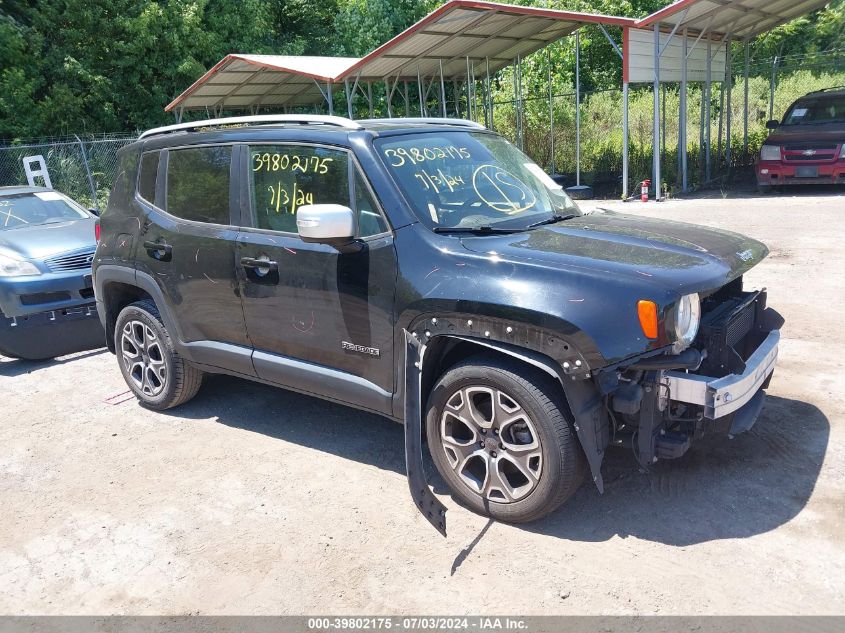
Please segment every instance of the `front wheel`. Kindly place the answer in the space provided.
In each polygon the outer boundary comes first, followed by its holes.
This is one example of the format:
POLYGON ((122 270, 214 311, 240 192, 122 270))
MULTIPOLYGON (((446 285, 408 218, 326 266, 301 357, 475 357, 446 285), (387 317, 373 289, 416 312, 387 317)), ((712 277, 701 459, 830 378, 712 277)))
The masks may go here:
POLYGON ((585 459, 573 428, 565 413, 560 385, 550 377, 534 369, 497 357, 479 356, 467 360, 449 369, 436 384, 429 398, 426 421, 428 442, 434 463, 457 499, 478 513, 504 521, 518 523, 536 520, 552 512, 574 493, 584 479, 585 459))

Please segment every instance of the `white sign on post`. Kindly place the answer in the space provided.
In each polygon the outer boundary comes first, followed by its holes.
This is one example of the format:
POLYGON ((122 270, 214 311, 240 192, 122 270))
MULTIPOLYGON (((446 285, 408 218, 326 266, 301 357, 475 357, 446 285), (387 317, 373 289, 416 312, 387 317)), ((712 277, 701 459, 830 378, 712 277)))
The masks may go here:
MULTIPOLYGON (((628 50, 627 54, 628 78, 629 83, 650 83, 654 81, 654 33, 650 30, 631 28, 628 31, 628 50)), ((682 33, 676 33, 670 38, 670 33, 659 33, 659 45, 662 52, 659 64, 660 82, 681 82, 684 52, 682 33)), ((691 82, 703 82, 707 80, 707 39, 689 35, 687 39, 687 80, 691 82)), ((715 40, 711 42, 710 79, 714 82, 722 82, 725 76, 726 56, 726 42, 715 40)))
POLYGON ((28 183, 31 186, 37 186, 35 182, 35 178, 40 177, 43 179, 45 188, 52 188, 50 177, 47 168, 46 163, 42 155, 27 156, 22 159, 24 166, 28 183), (37 164, 38 168, 33 170, 33 163, 37 164))

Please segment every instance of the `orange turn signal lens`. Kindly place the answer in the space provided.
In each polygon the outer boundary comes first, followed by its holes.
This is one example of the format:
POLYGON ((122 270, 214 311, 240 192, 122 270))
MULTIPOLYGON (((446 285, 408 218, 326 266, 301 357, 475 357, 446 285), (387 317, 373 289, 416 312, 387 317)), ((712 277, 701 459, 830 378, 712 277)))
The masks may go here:
POLYGON ((643 332, 647 338, 654 339, 658 338, 658 327, 657 306, 654 301, 646 300, 640 300, 637 304, 637 310, 640 324, 643 332))

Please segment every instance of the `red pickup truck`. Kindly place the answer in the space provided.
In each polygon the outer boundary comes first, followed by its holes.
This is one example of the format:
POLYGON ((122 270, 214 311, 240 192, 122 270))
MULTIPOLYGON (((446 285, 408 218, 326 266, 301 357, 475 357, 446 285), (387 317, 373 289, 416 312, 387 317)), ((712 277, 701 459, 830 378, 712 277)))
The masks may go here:
POLYGON ((782 121, 772 120, 767 122, 767 127, 773 131, 764 143, 756 163, 757 188, 762 192, 785 185, 806 184, 845 184, 845 87, 810 93, 799 99, 791 105, 782 121))

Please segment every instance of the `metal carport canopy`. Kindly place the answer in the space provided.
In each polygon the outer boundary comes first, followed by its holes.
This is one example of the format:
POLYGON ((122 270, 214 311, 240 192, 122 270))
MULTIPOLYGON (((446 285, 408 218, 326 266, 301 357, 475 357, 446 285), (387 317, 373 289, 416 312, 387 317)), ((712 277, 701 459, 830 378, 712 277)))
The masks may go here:
MULTIPOLYGON (((681 100, 679 131, 679 152, 683 191, 687 191, 686 108, 687 62, 692 48, 704 37, 707 47, 707 68, 705 79, 705 121, 710 121, 711 48, 713 39, 725 43, 724 82, 726 89, 726 138, 731 137, 731 89, 732 85, 730 49, 730 41, 740 41, 745 43, 745 81, 744 136, 747 146, 748 80, 748 41, 781 25, 827 5, 831 0, 680 0, 637 21, 634 28, 653 31, 653 57, 652 68, 654 89, 653 112, 653 159, 652 178, 657 198, 661 198, 660 131, 659 85, 662 80, 661 67, 671 71, 670 78, 680 70, 681 100), (668 55, 663 64, 660 59, 674 37, 680 38, 683 43, 681 55, 668 55)), ((627 113, 623 125, 623 196, 627 195, 628 158, 627 153, 627 113)), ((710 180, 710 124, 705 129, 705 180, 710 180)), ((627 100, 628 65, 631 61, 627 49, 623 58, 623 91, 627 100)), ((725 143, 726 163, 730 163, 731 142, 725 143)), ((627 102, 622 107, 627 110, 627 102)))
POLYGON ((225 109, 246 109, 271 106, 286 107, 317 104, 324 101, 325 95, 321 84, 334 82, 361 58, 336 57, 230 54, 214 66, 166 107, 164 111, 179 110, 208 110, 213 113, 225 109))
POLYGON ((442 74, 446 78, 465 78, 467 74, 467 58, 472 62, 488 64, 492 73, 574 32, 587 23, 609 26, 635 26, 635 19, 471 0, 451 0, 428 15, 351 66, 341 79, 379 80, 388 79, 416 80, 419 76, 428 77, 442 74))
POLYGON ((678 31, 687 28, 692 33, 711 33, 729 37, 734 40, 748 40, 810 12, 828 5, 831 0, 679 0, 636 22, 636 28, 647 28, 656 23, 672 28, 678 25, 678 31))
POLYGON ((484 72, 495 72, 515 61, 573 33, 585 24, 622 27, 635 25, 635 19, 471 0, 450 0, 398 35, 362 58, 336 57, 311 57, 235 54, 228 55, 167 106, 166 111, 200 110, 207 109, 213 113, 226 109, 251 109, 270 106, 287 107, 318 104, 330 100, 330 85, 346 82, 364 83, 389 79, 395 81, 440 76, 451 79, 468 77, 468 65, 484 64, 484 72))

